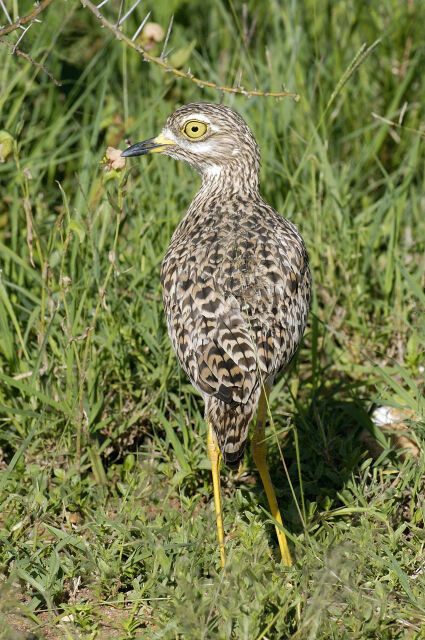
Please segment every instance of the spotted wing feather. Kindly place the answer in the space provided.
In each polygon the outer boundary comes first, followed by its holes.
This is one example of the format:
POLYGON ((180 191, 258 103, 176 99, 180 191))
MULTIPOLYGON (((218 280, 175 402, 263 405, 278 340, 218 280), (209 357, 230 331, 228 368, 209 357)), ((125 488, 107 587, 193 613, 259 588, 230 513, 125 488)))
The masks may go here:
POLYGON ((290 361, 302 336, 309 306, 310 280, 307 255, 302 241, 295 227, 281 217, 265 204, 247 212, 242 202, 221 205, 219 223, 213 227, 196 225, 196 216, 187 216, 178 227, 164 259, 161 275, 164 303, 170 336, 179 360, 195 386, 205 398, 207 419, 212 423, 224 459, 229 466, 236 466, 243 453, 250 423, 257 404, 262 382, 271 378, 290 361))

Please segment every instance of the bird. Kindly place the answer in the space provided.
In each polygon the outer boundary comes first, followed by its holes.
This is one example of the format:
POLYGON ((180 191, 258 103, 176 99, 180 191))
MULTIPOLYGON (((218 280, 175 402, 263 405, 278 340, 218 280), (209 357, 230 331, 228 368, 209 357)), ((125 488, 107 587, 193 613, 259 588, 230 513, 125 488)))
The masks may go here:
POLYGON ((129 146, 122 154, 123 158, 158 153, 186 162, 202 176, 201 186, 174 232, 162 263, 160 275, 165 313, 169 335, 180 364, 205 402, 205 418, 208 426, 207 449, 211 464, 214 500, 221 567, 225 567, 226 555, 220 489, 220 460, 232 469, 237 469, 244 455, 251 422, 258 411, 251 443, 252 456, 262 480, 275 526, 283 564, 291 567, 292 560, 266 458, 265 423, 269 411, 268 398, 275 376, 290 363, 301 341, 309 313, 311 293, 311 274, 306 246, 295 225, 283 217, 261 197, 259 188, 260 150, 251 129, 237 112, 226 105, 204 102, 181 105, 167 119, 159 135, 129 146))

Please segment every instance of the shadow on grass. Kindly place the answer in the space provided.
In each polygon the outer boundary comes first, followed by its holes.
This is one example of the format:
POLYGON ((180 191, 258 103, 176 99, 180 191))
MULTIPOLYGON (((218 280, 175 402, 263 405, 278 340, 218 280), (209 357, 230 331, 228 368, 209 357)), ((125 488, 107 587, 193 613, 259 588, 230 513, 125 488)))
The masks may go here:
MULTIPOLYGON (((292 421, 293 426, 288 432, 280 430, 280 417, 274 412, 277 435, 298 505, 295 503, 276 440, 270 437, 268 458, 270 471, 286 526, 296 534, 304 529, 300 512, 305 514, 333 509, 343 505, 340 495, 350 480, 358 474, 361 464, 378 450, 395 459, 395 455, 387 449, 384 435, 379 431, 370 418, 372 403, 370 399, 360 395, 354 385, 347 383, 338 383, 330 387, 320 386, 301 402, 297 402, 292 421), (371 452, 369 442, 375 443, 371 452)), ((267 509, 266 497, 260 494, 259 502, 267 509)), ((255 468, 251 457, 250 464, 255 468)))

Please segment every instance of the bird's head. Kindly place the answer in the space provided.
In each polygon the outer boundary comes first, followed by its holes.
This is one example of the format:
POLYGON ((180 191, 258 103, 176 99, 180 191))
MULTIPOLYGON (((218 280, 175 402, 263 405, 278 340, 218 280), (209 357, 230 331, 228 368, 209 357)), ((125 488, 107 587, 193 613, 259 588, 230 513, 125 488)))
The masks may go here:
POLYGON ((121 154, 124 157, 143 155, 151 153, 161 153, 186 162, 205 177, 217 175, 231 171, 248 170, 257 177, 260 164, 260 156, 258 146, 252 133, 245 121, 232 108, 212 103, 192 103, 178 108, 167 120, 160 134, 156 137, 132 145, 121 154))

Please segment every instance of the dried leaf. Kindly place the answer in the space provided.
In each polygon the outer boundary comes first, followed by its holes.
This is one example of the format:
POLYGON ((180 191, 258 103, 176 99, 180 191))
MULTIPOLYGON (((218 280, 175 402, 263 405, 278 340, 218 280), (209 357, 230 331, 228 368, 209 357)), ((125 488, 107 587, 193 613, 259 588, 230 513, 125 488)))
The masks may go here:
POLYGON ((106 157, 108 161, 109 159, 109 164, 110 168, 117 170, 124 168, 126 163, 126 159, 121 156, 122 151, 113 147, 109 146, 106 151, 106 157))

